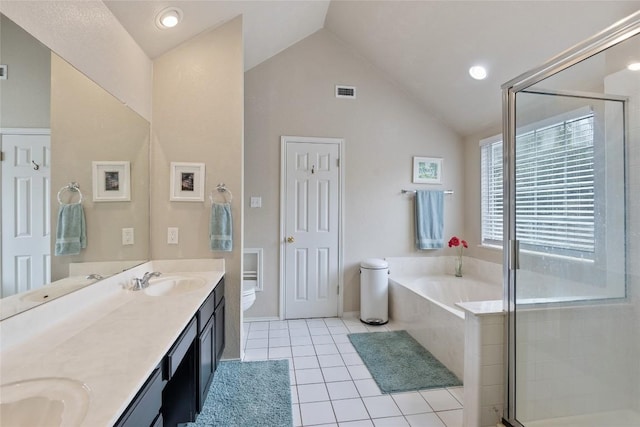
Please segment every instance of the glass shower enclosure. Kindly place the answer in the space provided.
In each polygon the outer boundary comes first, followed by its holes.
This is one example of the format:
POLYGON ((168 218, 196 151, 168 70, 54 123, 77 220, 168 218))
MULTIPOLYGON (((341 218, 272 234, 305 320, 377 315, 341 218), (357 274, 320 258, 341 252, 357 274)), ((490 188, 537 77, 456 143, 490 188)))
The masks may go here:
POLYGON ((640 426, 640 69, 640 32, 640 16, 638 12, 545 64, 503 85, 504 219, 505 256, 504 263, 507 355, 506 395, 504 422, 513 426, 640 426))

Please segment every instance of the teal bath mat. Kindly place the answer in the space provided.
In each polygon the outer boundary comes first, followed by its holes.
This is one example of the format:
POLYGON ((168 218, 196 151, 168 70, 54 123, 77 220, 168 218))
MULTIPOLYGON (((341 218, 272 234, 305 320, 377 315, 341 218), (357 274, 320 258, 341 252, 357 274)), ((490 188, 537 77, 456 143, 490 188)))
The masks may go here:
POLYGON ((457 386, 461 386, 462 382, 450 371, 405 331, 357 333, 347 335, 383 393, 388 393, 457 386))
POLYGON ((288 360, 270 360, 253 362, 223 361, 217 369, 209 392, 205 401, 203 409, 194 423, 186 424, 191 427, 215 426, 234 427, 262 427, 266 426, 281 427, 289 427, 293 426, 291 403, 289 371, 288 360))

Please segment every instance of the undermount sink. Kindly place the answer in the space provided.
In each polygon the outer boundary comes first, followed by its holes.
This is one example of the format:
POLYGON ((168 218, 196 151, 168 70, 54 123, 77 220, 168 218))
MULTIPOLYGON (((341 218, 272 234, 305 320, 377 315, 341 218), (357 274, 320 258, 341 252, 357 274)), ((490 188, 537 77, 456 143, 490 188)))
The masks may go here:
POLYGON ((86 415, 90 399, 89 388, 83 383, 72 379, 64 378, 47 377, 26 380, 10 383, 0 386, 0 425, 5 426, 53 427, 76 426, 80 424, 86 415))
POLYGON ((168 296, 181 294, 191 292, 201 288, 207 283, 204 278, 197 277, 168 276, 150 280, 149 286, 143 290, 147 295, 154 296, 168 296))

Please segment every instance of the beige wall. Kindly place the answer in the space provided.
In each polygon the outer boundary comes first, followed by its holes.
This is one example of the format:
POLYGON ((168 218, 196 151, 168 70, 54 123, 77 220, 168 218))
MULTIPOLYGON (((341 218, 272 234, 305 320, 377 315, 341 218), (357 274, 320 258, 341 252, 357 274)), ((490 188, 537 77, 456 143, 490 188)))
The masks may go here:
POLYGON ((252 196, 262 196, 262 208, 247 208, 245 218, 245 246, 264 248, 264 291, 258 294, 256 302, 246 313, 247 317, 269 317, 278 315, 279 293, 278 265, 279 257, 280 137, 284 135, 345 138, 345 155, 342 164, 345 168, 344 311, 359 311, 359 264, 363 259, 373 257, 440 255, 449 253, 449 249, 433 251, 416 251, 414 243, 413 197, 399 194, 403 188, 440 189, 453 189, 456 195, 445 197, 445 237, 463 233, 463 143, 453 132, 426 113, 426 109, 328 31, 321 30, 249 71, 245 75, 245 117, 246 123, 245 154, 245 186, 247 199, 252 196), (412 156, 444 157, 444 177, 442 187, 412 184, 412 156), (337 84, 357 86, 357 100, 335 99, 333 87, 337 84))
POLYGON ((9 79, 0 81, 0 128, 49 128, 50 116, 50 50, 39 42, 17 25, 0 14, 0 64, 8 65, 9 79))
POLYGON ((152 62, 132 38, 102 1, 0 1, 0 11, 60 56, 146 119, 151 120, 151 88, 152 62))
POLYGON ((127 260, 141 260, 149 258, 149 205, 148 201, 149 183, 149 123, 55 54, 51 54, 51 160, 52 240, 52 281, 68 276, 68 263, 75 262, 127 260), (83 203, 87 228, 87 247, 77 256, 54 256, 55 234, 58 208, 57 191, 72 181, 78 182, 84 197, 83 203), (94 202, 92 191, 92 161, 126 161, 130 161, 131 202, 94 202), (125 226, 134 228, 135 244, 123 246, 121 242, 121 230, 125 226))
POLYGON ((240 17, 214 30, 201 34, 154 60, 152 141, 151 152, 151 246, 153 259, 206 258, 226 258, 226 328, 227 346, 224 357, 239 357, 241 316, 240 305, 240 280, 242 243, 243 157, 243 55, 242 18, 240 17), (224 182, 234 195, 232 206, 234 223, 233 252, 211 252, 208 235, 210 211, 208 195, 219 182, 224 182), (201 162, 206 164, 205 202, 169 202, 170 164, 172 162, 201 162), (167 245, 167 227, 179 227, 179 245, 167 245))

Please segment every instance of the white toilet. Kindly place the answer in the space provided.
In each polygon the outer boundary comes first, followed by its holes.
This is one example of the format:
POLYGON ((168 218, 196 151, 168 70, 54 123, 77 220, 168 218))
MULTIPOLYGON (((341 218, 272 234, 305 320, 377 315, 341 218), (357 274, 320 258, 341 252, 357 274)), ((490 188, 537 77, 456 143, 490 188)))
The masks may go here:
POLYGON ((242 298, 242 310, 245 311, 251 307, 254 303, 256 298, 255 287, 254 283, 243 283, 242 298))

